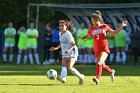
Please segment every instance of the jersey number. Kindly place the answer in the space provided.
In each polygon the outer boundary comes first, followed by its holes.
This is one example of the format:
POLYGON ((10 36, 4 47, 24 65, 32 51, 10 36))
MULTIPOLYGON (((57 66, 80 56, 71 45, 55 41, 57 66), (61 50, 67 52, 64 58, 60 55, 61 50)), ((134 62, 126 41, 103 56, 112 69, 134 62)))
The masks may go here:
POLYGON ((96 35, 96 39, 99 40, 99 35, 96 35))

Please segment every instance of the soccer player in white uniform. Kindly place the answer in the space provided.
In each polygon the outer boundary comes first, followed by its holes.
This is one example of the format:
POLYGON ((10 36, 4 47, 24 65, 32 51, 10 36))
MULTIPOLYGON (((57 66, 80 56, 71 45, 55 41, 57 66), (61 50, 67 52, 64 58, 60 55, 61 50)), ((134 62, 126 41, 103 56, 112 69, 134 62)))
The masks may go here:
POLYGON ((57 79, 61 81, 63 83, 67 82, 66 81, 67 71, 67 69, 73 73, 71 74, 73 74, 79 78, 79 84, 82 85, 84 80, 84 75, 82 74, 73 67, 73 66, 75 63, 76 60, 77 62, 78 53, 78 49, 76 45, 73 37, 69 30, 70 30, 70 22, 69 22, 65 20, 60 20, 59 23, 59 28, 61 32, 59 33, 60 45, 59 45, 56 47, 52 47, 51 46, 50 51, 54 51, 60 48, 61 48, 62 52, 62 68, 61 73, 60 77, 59 75, 57 79))
POLYGON ((4 33, 5 41, 4 48, 3 59, 3 63, 6 63, 7 59, 7 54, 5 53, 9 50, 7 49, 10 48, 10 54, 9 63, 12 63, 13 55, 12 51, 13 53, 13 48, 15 45, 15 40, 16 30, 17 29, 13 28, 13 23, 11 22, 8 23, 8 28, 6 28, 4 33))

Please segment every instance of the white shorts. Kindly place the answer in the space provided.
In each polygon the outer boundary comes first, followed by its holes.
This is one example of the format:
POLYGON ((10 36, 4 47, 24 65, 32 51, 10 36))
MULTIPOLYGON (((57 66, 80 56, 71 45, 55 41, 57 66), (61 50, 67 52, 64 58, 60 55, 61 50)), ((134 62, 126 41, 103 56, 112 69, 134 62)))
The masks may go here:
POLYGON ((5 43, 4 46, 7 47, 14 47, 15 45, 16 44, 11 44, 5 43))
POLYGON ((109 46, 109 48, 115 48, 115 46, 109 46))
POLYGON ((84 44, 83 46, 78 46, 79 49, 84 49, 85 48, 84 44))
POLYGON ((37 48, 37 45, 31 45, 33 46, 28 46, 28 48, 33 48, 33 49, 37 48))
POLYGON ((26 50, 28 48, 21 48, 19 47, 20 50, 26 50))
POLYGON ((77 61, 78 56, 72 56, 74 57, 66 56, 62 56, 62 58, 75 58, 75 61, 77 61))

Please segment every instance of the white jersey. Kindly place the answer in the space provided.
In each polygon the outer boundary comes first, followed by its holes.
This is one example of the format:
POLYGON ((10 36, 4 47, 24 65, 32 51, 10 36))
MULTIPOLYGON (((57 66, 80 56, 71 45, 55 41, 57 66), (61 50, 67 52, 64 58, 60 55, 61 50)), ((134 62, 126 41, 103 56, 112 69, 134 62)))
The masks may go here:
POLYGON ((65 54, 65 51, 69 49, 72 45, 71 44, 74 40, 73 36, 72 35, 69 31, 67 31, 63 34, 62 35, 60 31, 59 36, 59 38, 61 46, 62 53, 62 57, 77 57, 78 55, 78 49, 76 45, 75 46, 68 54, 65 54))

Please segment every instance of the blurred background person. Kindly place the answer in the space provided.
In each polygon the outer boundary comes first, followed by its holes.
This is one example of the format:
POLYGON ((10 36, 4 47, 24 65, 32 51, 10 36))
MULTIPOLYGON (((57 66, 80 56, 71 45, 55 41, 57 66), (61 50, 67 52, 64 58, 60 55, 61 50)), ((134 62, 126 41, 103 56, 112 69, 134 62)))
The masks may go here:
MULTIPOLYGON (((59 63, 60 65, 60 59, 61 61, 60 56, 60 50, 62 49, 58 49, 58 50, 51 52, 50 56, 51 54, 51 57, 49 61, 50 64, 54 64, 52 63, 56 64, 59 63)), ((58 27, 57 27, 53 29, 52 32, 52 46, 55 47, 59 45, 60 43, 59 39, 59 35, 60 29, 59 31, 58 27)))
POLYGON ((32 50, 33 50, 36 62, 39 66, 40 62, 39 61, 39 56, 37 50, 37 42, 38 34, 38 30, 34 28, 34 24, 33 22, 30 23, 30 27, 27 31, 28 43, 27 41, 29 53, 29 57, 31 64, 34 64, 33 59, 32 53, 33 55, 32 50))
POLYGON ((45 32, 43 33, 44 45, 44 60, 43 64, 45 65, 49 65, 50 53, 52 51, 48 50, 51 48, 52 44, 52 30, 50 22, 49 24, 48 22, 45 26, 45 32))
MULTIPOLYGON (((78 38, 77 39, 77 43, 79 51, 79 54, 78 63, 82 64, 86 64, 88 61, 88 55, 86 54, 88 54, 85 47, 85 42, 87 42, 78 38)), ((85 23, 82 22, 80 26, 77 31, 77 37, 82 37, 86 35, 88 31, 88 29, 86 27, 85 23)))
POLYGON ((127 64, 126 63, 126 53, 125 49, 126 45, 126 30, 123 29, 119 32, 121 33, 119 33, 115 36, 115 40, 116 52, 117 52, 116 55, 116 63, 118 64, 122 62, 123 65, 127 64))
POLYGON ((17 64, 20 64, 22 53, 24 50, 24 61, 23 61, 25 65, 27 61, 27 56, 28 58, 27 53, 27 34, 25 26, 23 26, 18 30, 17 34, 19 35, 18 48, 19 48, 18 53, 17 60, 17 64))
POLYGON ((85 57, 83 57, 87 59, 83 60, 86 62, 84 63, 91 64, 96 64, 96 60, 94 55, 93 52, 93 46, 94 48, 93 43, 93 38, 91 36, 89 39, 85 41, 85 49, 87 53, 86 56, 87 54, 87 58, 85 57))
POLYGON ((112 34, 108 33, 107 34, 108 42, 110 51, 111 51, 109 55, 109 64, 111 65, 112 64, 115 57, 115 49, 116 51, 115 46, 115 38, 112 34))
POLYGON ((138 58, 140 51, 140 29, 137 24, 134 24, 134 29, 132 33, 130 34, 131 40, 131 46, 133 55, 132 55, 134 59, 133 62, 133 63, 135 66, 138 62, 138 58))
POLYGON ((11 22, 8 23, 8 28, 6 28, 4 33, 5 41, 4 47, 3 58, 3 63, 6 63, 7 61, 7 54, 6 54, 9 48, 10 50, 10 54, 9 63, 12 63, 13 57, 13 49, 15 45, 15 40, 16 30, 13 26, 13 23, 11 22))

